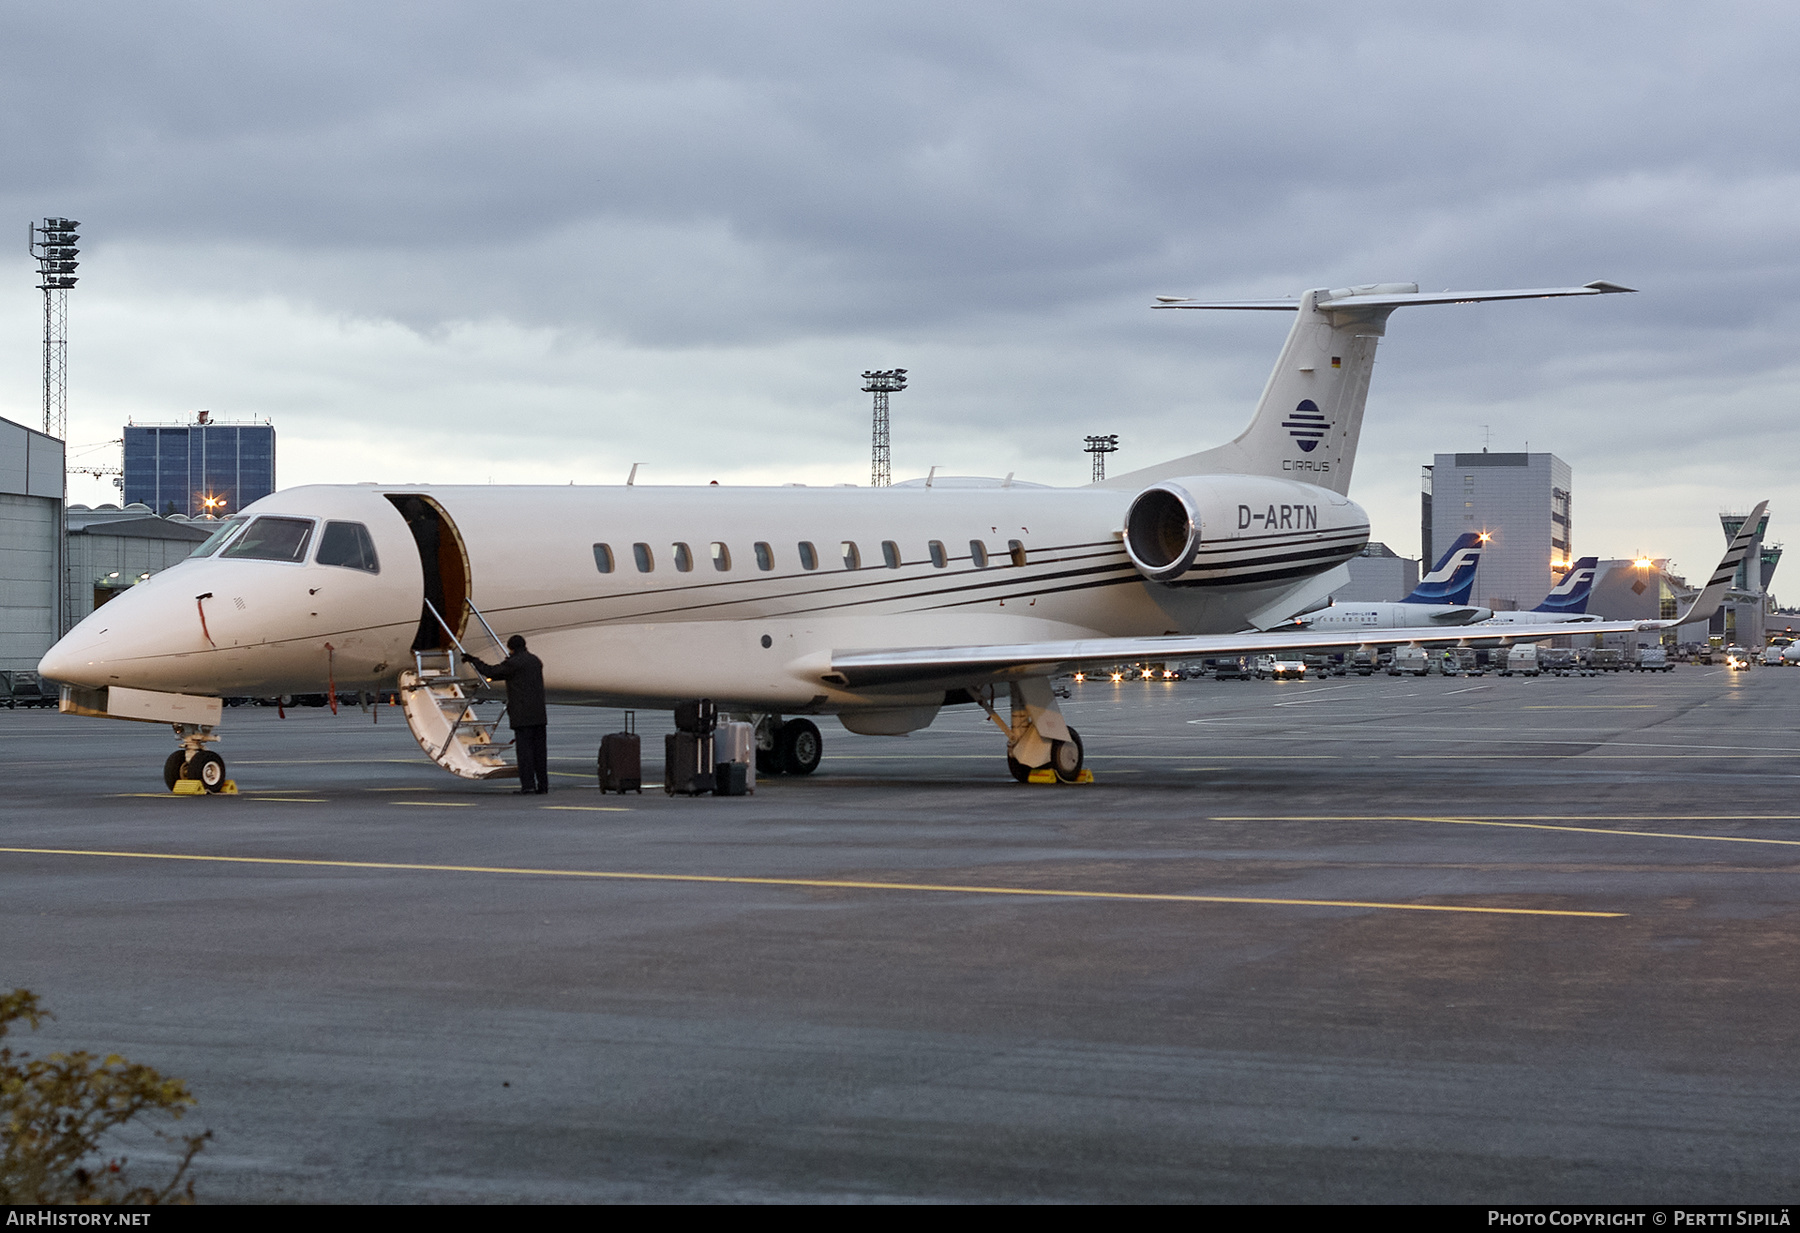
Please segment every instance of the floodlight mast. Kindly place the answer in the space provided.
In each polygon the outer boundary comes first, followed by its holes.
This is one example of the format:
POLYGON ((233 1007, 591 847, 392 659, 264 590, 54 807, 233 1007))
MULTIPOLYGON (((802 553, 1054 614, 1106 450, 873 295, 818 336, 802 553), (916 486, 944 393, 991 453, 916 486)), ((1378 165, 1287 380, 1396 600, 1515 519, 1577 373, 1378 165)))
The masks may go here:
POLYGON ((1105 479, 1105 455, 1117 451, 1119 438, 1115 433, 1108 435, 1091 435, 1086 437, 1084 451, 1092 456, 1092 481, 1097 483, 1105 479))
POLYGON ((891 464, 889 422, 889 394, 906 389, 906 369, 897 368, 885 371, 866 371, 861 374, 866 383, 861 389, 874 395, 873 418, 871 485, 876 487, 891 486, 891 464))
POLYGON ((39 289, 44 292, 43 408, 45 433, 60 440, 66 439, 67 405, 66 373, 67 327, 67 291, 76 284, 78 222, 66 218, 46 217, 41 224, 31 224, 28 230, 28 250, 39 265, 40 280, 39 289))

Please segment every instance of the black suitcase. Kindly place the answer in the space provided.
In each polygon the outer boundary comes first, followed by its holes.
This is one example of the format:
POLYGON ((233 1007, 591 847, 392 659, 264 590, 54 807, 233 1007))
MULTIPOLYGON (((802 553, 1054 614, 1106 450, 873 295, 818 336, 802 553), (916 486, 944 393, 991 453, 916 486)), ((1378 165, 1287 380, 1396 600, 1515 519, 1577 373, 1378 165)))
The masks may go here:
POLYGON ((742 796, 749 794, 748 779, 749 764, 741 762, 717 762, 715 766, 715 779, 714 794, 721 796, 742 796))
POLYGON ((664 789, 668 794, 699 795, 713 792, 715 785, 715 774, 711 762, 710 737, 688 732, 678 732, 665 735, 664 789))
POLYGON ((629 792, 642 793, 641 740, 635 732, 623 732, 604 735, 597 754, 597 773, 601 793, 616 792, 622 794, 629 792))
POLYGON ((674 720, 677 730, 683 733, 704 735, 712 732, 716 724, 717 714, 715 703, 711 699, 703 698, 678 703, 674 709, 674 720))

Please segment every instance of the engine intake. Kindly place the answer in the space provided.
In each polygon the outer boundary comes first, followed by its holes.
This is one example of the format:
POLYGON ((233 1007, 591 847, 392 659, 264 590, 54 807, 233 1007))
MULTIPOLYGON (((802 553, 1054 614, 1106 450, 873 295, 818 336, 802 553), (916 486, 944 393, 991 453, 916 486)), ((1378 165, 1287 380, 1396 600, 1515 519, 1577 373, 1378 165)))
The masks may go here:
POLYGON ((1170 581, 1182 575, 1190 566, 1201 543, 1202 527, 1198 506, 1187 490, 1173 483, 1162 483, 1146 489, 1135 498, 1126 515, 1124 542, 1128 556, 1143 575, 1155 581, 1170 581))

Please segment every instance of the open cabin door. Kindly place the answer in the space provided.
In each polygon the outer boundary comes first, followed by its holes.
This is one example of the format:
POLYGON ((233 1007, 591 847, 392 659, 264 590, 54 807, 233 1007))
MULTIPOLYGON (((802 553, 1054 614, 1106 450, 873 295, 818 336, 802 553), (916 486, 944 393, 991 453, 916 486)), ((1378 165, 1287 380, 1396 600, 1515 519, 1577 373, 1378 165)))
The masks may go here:
POLYGON ((451 634, 460 639, 468 619, 472 580, 466 547, 451 517, 432 497, 421 493, 390 493, 385 495, 406 521, 419 552, 424 581, 419 627, 411 649, 415 651, 449 650, 453 644, 451 634), (431 612, 432 607, 449 624, 449 632, 431 612))

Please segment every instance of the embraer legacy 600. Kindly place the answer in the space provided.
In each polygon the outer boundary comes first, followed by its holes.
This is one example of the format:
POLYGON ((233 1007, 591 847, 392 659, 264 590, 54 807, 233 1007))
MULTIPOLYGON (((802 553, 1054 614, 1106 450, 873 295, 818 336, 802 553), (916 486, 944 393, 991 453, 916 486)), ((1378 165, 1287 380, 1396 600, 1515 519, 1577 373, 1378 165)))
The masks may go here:
MULTIPOLYGON (((1458 641, 1458 631, 1266 632, 1325 602, 1368 537, 1368 516, 1347 494, 1376 347, 1393 310, 1411 305, 1601 294, 1629 289, 1598 282, 1581 287, 1432 295, 1404 283, 1315 291, 1287 301, 1164 301, 1158 307, 1281 309, 1298 315, 1250 426, 1231 443, 1086 487, 1067 490, 997 481, 917 482, 877 489, 784 487, 302 486, 267 496, 226 521, 190 559, 125 592, 72 629, 41 662, 40 673, 62 684, 65 712, 173 724, 179 741, 164 774, 220 787, 225 766, 214 750, 221 697, 398 688, 418 743, 444 768, 475 779, 512 775, 490 725, 474 721, 462 646, 523 634, 543 661, 550 698, 563 703, 656 708, 699 696, 755 721, 764 771, 809 772, 819 763, 820 734, 807 715, 835 714, 852 733, 897 735, 928 726, 944 705, 976 704, 1001 728, 1014 774, 1048 766, 1066 780, 1082 772, 1082 743, 1059 712, 1051 679, 1082 665, 1306 646, 1458 641)), ((1508 631, 1513 640, 1554 635, 1527 625, 1508 631)))

